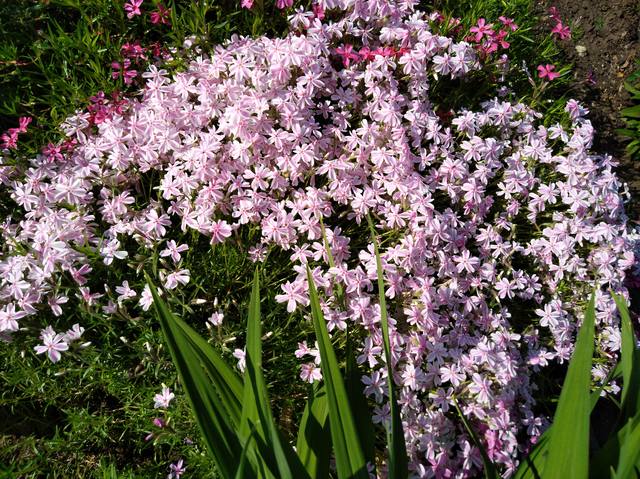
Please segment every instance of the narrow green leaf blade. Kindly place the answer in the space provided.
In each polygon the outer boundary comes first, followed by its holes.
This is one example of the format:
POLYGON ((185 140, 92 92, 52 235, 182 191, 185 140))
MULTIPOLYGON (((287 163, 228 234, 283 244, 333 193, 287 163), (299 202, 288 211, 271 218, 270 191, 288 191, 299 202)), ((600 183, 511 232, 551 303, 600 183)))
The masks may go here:
POLYGON ((212 383, 203 366, 201 360, 202 356, 198 354, 184 331, 184 327, 179 326, 180 320, 169 309, 165 303, 159 296, 153 283, 147 276, 147 281, 150 287, 158 317, 171 355, 205 443, 209 452, 213 458, 217 468, 224 477, 234 477, 242 451, 241 443, 235 431, 235 427, 220 399, 218 391, 227 387, 224 385, 212 383))
POLYGON ((313 324, 316 333, 321 360, 321 368, 326 389, 329 408, 330 429, 335 456, 338 479, 368 479, 368 474, 362 446, 357 434, 353 413, 351 409, 337 359, 327 330, 326 323, 321 310, 317 291, 310 271, 307 267, 307 272, 313 324))
POLYGON ((364 393, 364 389, 362 381, 362 374, 357 364, 351 345, 351 341, 349 337, 348 340, 346 357, 345 384, 348 398, 353 411, 359 412, 355 416, 355 423, 358 434, 361 439, 365 460, 371 464, 375 464, 375 431, 370 408, 364 393))
POLYGON ((405 439, 400 414, 400 409, 397 402, 397 395, 393 379, 393 375, 389 328, 386 303, 384 282, 382 266, 378 243, 373 222, 370 216, 367 216, 376 258, 379 300, 383 341, 387 372, 387 383, 389 395, 391 418, 391 428, 387 432, 387 438, 389 453, 388 475, 390 479, 404 479, 408 477, 408 462, 405 439))
POLYGON ((308 477, 300 461, 289 444, 283 442, 274 420, 271 410, 265 381, 262 372, 262 357, 259 279, 258 268, 254 275, 247 327, 245 382, 243 401, 243 411, 240 431, 242 436, 248 438, 251 430, 255 426, 257 447, 248 451, 249 460, 257 461, 255 465, 264 464, 270 469, 266 477, 275 477, 283 479, 303 478, 308 477), (291 451, 285 451, 286 447, 291 451))
POLYGON ((553 429, 549 438, 548 455, 544 470, 544 479, 565 479, 569 477, 588 477, 589 465, 590 386, 592 359, 594 347, 595 312, 595 294, 592 295, 586 310, 583 323, 578 333, 574 351, 562 389, 553 422, 553 429))
POLYGON ((632 417, 640 408, 640 352, 638 348, 629 313, 625 299, 617 294, 613 293, 613 297, 618 309, 621 320, 621 347, 620 362, 622 370, 623 382, 623 386, 621 396, 621 402, 626 418, 632 417))
POLYGON ((455 407, 460 417, 467 432, 471 438, 473 443, 479 449, 482 459, 485 479, 494 479, 498 478, 498 474, 494 464, 489 457, 485 447, 480 440, 463 413, 458 404, 455 400, 455 407))
POLYGON ((634 469, 640 462, 640 421, 631 419, 629 421, 630 425, 624 435, 624 438, 621 444, 615 478, 617 479, 625 479, 634 477, 634 469))
POLYGON ((324 386, 315 385, 310 388, 309 397, 302 417, 298 434, 296 448, 300 460, 311 478, 318 478, 329 477, 329 469, 331 449, 331 438, 328 419, 328 403, 326 391, 324 386))

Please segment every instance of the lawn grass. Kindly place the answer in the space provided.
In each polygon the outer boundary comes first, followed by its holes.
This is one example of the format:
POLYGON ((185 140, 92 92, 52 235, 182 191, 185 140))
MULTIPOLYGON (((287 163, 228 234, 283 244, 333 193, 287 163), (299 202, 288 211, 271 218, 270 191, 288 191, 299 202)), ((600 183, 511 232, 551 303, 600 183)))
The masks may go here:
MULTIPOLYGON (((72 297, 62 319, 43 315, 24 321, 32 339, 0 344, 0 477, 157 477, 166 475, 169 463, 184 457, 191 477, 215 477, 197 437, 197 430, 179 386, 153 314, 122 310, 107 321, 96 311, 84 308, 72 297), (55 365, 33 352, 38 330, 51 322, 65 328, 77 322, 87 328, 85 340, 93 342, 82 354, 70 355, 55 365), (164 382, 178 393, 167 415, 153 409, 153 396, 164 382), (152 425, 153 417, 164 417, 170 426, 162 430, 152 425)), ((44 144, 60 139, 59 123, 76 110, 85 108, 90 97, 101 91, 108 93, 118 89, 133 95, 139 86, 127 86, 111 77, 111 62, 118 59, 121 46, 127 41, 162 42, 168 47, 180 47, 185 37, 196 35, 204 50, 234 34, 283 34, 286 28, 283 14, 270 5, 261 18, 239 8, 239 2, 187 1, 166 2, 173 9, 172 26, 153 26, 145 19, 126 19, 121 3, 108 0, 42 2, 18 0, 0 5, 0 131, 15 126, 20 115, 36 118, 19 147, 24 155, 36 155, 44 144)), ((244 329, 253 267, 247 249, 257 241, 259 232, 245 229, 237 241, 211 247, 205 238, 184 237, 191 246, 182 266, 192 272, 190 287, 174 293, 169 299, 172 308, 230 356, 244 344, 244 329), (225 316, 222 326, 207 331, 206 318, 214 311, 214 299, 225 316)), ((424 3, 423 9, 435 8, 461 18, 464 32, 481 17, 495 22, 500 14, 514 18, 521 28, 513 34, 508 52, 513 69, 505 85, 512 90, 513 101, 522 100, 544 112, 547 123, 564 120, 564 91, 569 81, 567 74, 542 91, 535 75, 536 64, 559 62, 559 50, 546 32, 541 31, 530 0, 452 0, 424 3), (521 67, 524 61, 531 74, 521 67)), ((264 269, 269 274, 263 279, 264 355, 265 373, 278 420, 286 432, 294 432, 306 386, 293 378, 299 374, 294 354, 298 342, 311 337, 312 326, 299 314, 291 315, 273 299, 281 283, 292 277, 288 254, 273 249, 264 269)), ((472 107, 487 99, 487 91, 471 85, 442 84, 436 87, 452 92, 443 108, 472 107)), ((135 263, 134 257, 95 270, 90 286, 97 291, 103 283, 118 284, 125 279, 135 280, 127 263, 135 263)), ((476 85, 493 85, 490 74, 480 72, 474 80, 476 85)), ((179 54, 167 66, 175 70, 184 66, 179 54)), ((142 285, 140 277, 132 285, 139 293, 142 285)), ((348 235, 366 240, 367 235, 348 235)), ((356 227, 345 223, 343 229, 356 227)))

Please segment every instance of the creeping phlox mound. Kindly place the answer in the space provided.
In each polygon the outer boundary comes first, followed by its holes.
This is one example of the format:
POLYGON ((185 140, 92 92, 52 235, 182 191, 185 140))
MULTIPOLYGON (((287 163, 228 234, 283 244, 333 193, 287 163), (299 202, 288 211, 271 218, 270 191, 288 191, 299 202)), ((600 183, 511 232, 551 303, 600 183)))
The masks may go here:
MULTIPOLYGON (((598 361, 593 377, 601 376, 619 348, 618 320, 609 290, 624 292, 625 271, 634 264, 633 243, 627 232, 620 183, 612 171, 613 159, 588 152, 594 131, 581 106, 572 100, 567 105, 567 124, 544 127, 542 116, 524 104, 489 97, 477 111, 463 109, 448 116, 436 114, 430 88, 438 82, 464 83, 464 76, 483 67, 472 46, 432 32, 429 15, 413 9, 411 2, 326 0, 324 21, 300 11, 292 19, 294 33, 283 39, 237 38, 194 60, 185 71, 173 75, 151 66, 142 96, 131 100, 95 98, 92 112, 76 114, 63 125, 69 138, 64 148, 50 148, 21 169, 4 164, 0 179, 20 209, 2 223, 0 330, 7 340, 27 317, 45 310, 60 315, 70 294, 76 294, 106 316, 120 307, 150 308, 149 288, 136 292, 127 281, 106 291, 90 291, 85 284, 98 260, 110 266, 145 251, 158 250, 175 268, 162 271, 165 288, 188 287, 190 272, 181 267, 181 253, 188 248, 171 238, 171 231, 197 230, 214 244, 223 242, 246 225, 259 225, 262 238, 250 251, 257 262, 272 245, 289 251, 298 277, 284 284, 277 298, 291 312, 308 305, 305 263, 309 264, 324 299, 322 305, 331 331, 345 330, 347 324, 363 333, 358 360, 368 372, 363 378, 366 394, 376 401, 375 421, 384 422, 388 417, 378 305, 375 292, 376 264, 366 224, 370 214, 382 239, 382 258, 390 316, 393 364, 412 469, 418 477, 464 477, 477 475, 481 462, 454 409, 453 397, 484 440, 490 457, 509 475, 520 453, 538 437, 547 420, 533 413, 536 376, 549 362, 569 360, 583 304, 597 285, 598 361), (336 266, 331 268, 323 241, 322 224, 336 266), (344 301, 337 301, 337 285, 344 289, 344 301)), ((301 345, 303 380, 319 380, 314 348, 301 345)), ((42 333, 59 357, 64 336, 42 333)), ((130 280, 141 276, 131 269, 130 280)))

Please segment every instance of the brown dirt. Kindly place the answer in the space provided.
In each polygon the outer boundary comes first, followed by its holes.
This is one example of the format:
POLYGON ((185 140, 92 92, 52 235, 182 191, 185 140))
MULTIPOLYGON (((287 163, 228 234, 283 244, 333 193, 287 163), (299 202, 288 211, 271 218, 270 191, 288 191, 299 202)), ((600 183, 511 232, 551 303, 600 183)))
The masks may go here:
MULTIPOLYGON (((574 87, 572 95, 589 107, 591 120, 597 132, 593 148, 598 152, 611 154, 621 162, 618 172, 622 179, 628 183, 634 200, 628 209, 629 217, 640 220, 640 161, 634 161, 625 154, 625 140, 617 135, 615 130, 624 126, 619 112, 631 103, 623 82, 636 69, 636 60, 640 58, 640 0, 541 0, 538 8, 546 13, 551 6, 555 6, 564 24, 568 24, 572 30, 572 38, 561 42, 568 62, 573 63, 574 87)), ((546 24, 549 32, 555 22, 549 19, 546 24)))

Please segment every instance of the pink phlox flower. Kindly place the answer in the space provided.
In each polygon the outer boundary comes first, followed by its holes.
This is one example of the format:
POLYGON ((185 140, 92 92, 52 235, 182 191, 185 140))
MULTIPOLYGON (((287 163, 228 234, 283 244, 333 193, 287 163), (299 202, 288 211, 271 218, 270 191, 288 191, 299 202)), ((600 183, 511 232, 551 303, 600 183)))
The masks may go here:
POLYGON ((322 373, 320 368, 313 363, 306 363, 301 365, 301 370, 300 377, 303 381, 311 383, 322 380, 322 373))
POLYGON ((47 302, 52 311, 55 316, 59 316, 62 315, 62 310, 61 305, 68 302, 68 297, 63 295, 59 296, 56 295, 49 297, 47 302))
POLYGON ((159 3, 156 10, 150 13, 150 19, 152 24, 157 24, 170 25, 171 9, 166 7, 161 3, 159 3))
POLYGON ((209 231, 211 235, 211 244, 222 243, 226 238, 230 237, 232 233, 232 229, 230 225, 224 220, 217 220, 212 222, 210 228, 209 226, 209 231))
POLYGON ((146 54, 145 56, 146 49, 140 45, 138 41, 131 43, 128 42, 123 44, 121 48, 121 52, 124 57, 128 59, 139 60, 146 60, 146 54))
POLYGON ((275 295, 275 300, 278 302, 287 302, 287 310, 290 314, 295 311, 298 304, 303 305, 307 305, 309 302, 308 296, 304 293, 303 284, 297 281, 293 283, 287 282, 281 286, 284 294, 275 295))
POLYGON ((190 271, 187 269, 177 271, 173 272, 167 275, 164 285, 167 289, 174 289, 180 284, 185 285, 189 283, 190 279, 190 271))
POLYGON ((548 9, 549 17, 552 19, 558 22, 560 22, 560 16, 557 7, 553 6, 552 6, 548 9))
POLYGON ((174 240, 169 240, 166 245, 166 249, 162 250, 160 253, 160 257, 165 257, 170 256, 176 265, 181 259, 180 253, 188 250, 189 248, 187 244, 177 245, 174 240))
POLYGON ((33 118, 31 117, 22 117, 18 118, 19 126, 17 130, 18 133, 26 133, 28 125, 32 122, 33 118))
POLYGON ((16 304, 9 303, 0 310, 0 332, 7 331, 16 331, 20 328, 17 320, 27 316, 27 313, 24 311, 17 311, 15 305, 16 304))
POLYGON ((558 21, 551 31, 551 35, 556 35, 560 40, 564 40, 570 38, 571 36, 571 31, 569 27, 565 25, 560 21, 558 21))
POLYGON ((238 369, 242 372, 244 372, 246 365, 246 351, 243 349, 236 348, 233 353, 233 356, 238 360, 237 365, 238 369))
POLYGON ((161 392, 155 395, 153 399, 154 399, 154 408, 160 408, 164 409, 168 408, 170 403, 175 397, 174 393, 163 383, 161 392))
POLYGON ((41 338, 44 344, 38 345, 34 347, 37 355, 42 354, 46 352, 50 360, 54 363, 58 362, 61 357, 61 352, 68 350, 68 345, 63 334, 56 333, 49 327, 41 332, 41 338))
POLYGON ((78 288, 80 294, 76 294, 76 297, 87 303, 88 306, 92 306, 95 304, 96 300, 103 296, 103 294, 97 293, 92 293, 88 287, 82 286, 78 288))
POLYGON ((508 17, 502 16, 500 16, 499 19, 506 29, 507 28, 511 30, 511 31, 515 31, 518 29, 518 25, 515 23, 513 19, 508 17))
POLYGON ((470 28, 470 33, 475 33, 474 40, 476 42, 480 42, 484 36, 491 36, 495 33, 492 28, 494 24, 487 24, 485 18, 480 18, 477 23, 477 25, 470 28))
POLYGON ((144 0, 127 0, 124 6, 124 9, 127 13, 127 17, 130 19, 136 16, 141 15, 140 7, 144 0))
POLYGON ((116 287, 115 290, 119 295, 117 299, 118 303, 120 303, 129 299, 137 296, 137 294, 129 285, 128 280, 124 280, 121 285, 116 287))
POLYGON ((293 3, 293 0, 276 0, 276 7, 281 10, 292 7, 293 3))
POLYGON ((352 61, 360 61, 360 56, 356 53, 354 51, 353 45, 347 44, 342 46, 335 49, 336 54, 340 55, 342 58, 344 67, 349 67, 352 61))
POLYGON ((251 9, 254 3, 254 0, 241 0, 241 7, 247 9, 251 9))
POLYGON ((69 343, 79 340, 82 336, 85 330, 86 329, 77 323, 72 326, 72 328, 68 330, 64 334, 64 340, 69 343))
POLYGON ((537 69, 539 77, 543 79, 546 78, 551 81, 560 76, 560 74, 554 71, 556 66, 551 64, 547 64, 545 65, 538 65, 537 69))
POLYGON ((168 476, 167 475, 167 479, 180 479, 181 475, 185 473, 186 471, 186 466, 183 465, 183 458, 176 462, 178 463, 172 464, 170 466, 170 472, 168 476))
POLYGON ((319 3, 313 3, 312 8, 313 13, 315 17, 321 21, 325 18, 325 9, 323 4, 319 3))
POLYGON ((60 161, 64 160, 64 156, 62 153, 62 146, 57 144, 57 146, 52 143, 48 143, 48 145, 42 149, 42 152, 50 163, 57 160, 60 161))
POLYGON ((2 147, 6 149, 16 149, 17 147, 18 134, 17 131, 12 131, 14 132, 4 133, 0 136, 0 140, 3 142, 2 147))
POLYGON ((211 313, 213 314, 206 320, 214 326, 220 326, 222 323, 224 318, 224 314, 220 311, 216 311, 218 312, 211 313))

